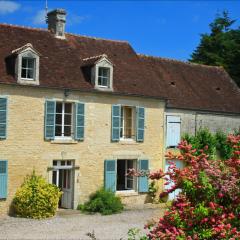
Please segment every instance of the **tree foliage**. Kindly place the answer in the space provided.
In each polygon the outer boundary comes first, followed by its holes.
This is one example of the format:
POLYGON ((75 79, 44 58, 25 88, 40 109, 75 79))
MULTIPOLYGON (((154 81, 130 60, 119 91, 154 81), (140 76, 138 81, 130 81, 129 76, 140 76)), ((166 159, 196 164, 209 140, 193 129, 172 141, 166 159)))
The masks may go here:
POLYGON ((215 19, 210 25, 210 33, 201 34, 200 44, 199 45, 192 54, 190 60, 188 61, 192 62, 209 65, 218 66, 222 66, 226 70, 236 83, 240 86, 240 27, 233 28, 233 24, 237 21, 230 18, 228 12, 224 11, 221 15, 218 14, 215 19))

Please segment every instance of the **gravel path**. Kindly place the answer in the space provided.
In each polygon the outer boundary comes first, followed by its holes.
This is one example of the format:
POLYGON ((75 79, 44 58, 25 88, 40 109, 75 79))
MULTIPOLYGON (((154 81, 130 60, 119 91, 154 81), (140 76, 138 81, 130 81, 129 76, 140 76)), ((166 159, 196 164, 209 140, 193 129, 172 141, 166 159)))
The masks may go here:
POLYGON ((98 214, 92 215, 85 215, 73 210, 60 210, 57 216, 53 218, 45 220, 37 220, 18 218, 10 217, 0 218, 0 239, 29 239, 33 240, 38 239, 60 239, 64 240, 73 239, 71 240, 80 239, 91 239, 86 234, 94 230, 97 240, 104 239, 127 239, 127 233, 129 228, 138 228, 143 230, 144 224, 153 218, 157 218, 162 215, 163 209, 143 209, 141 210, 127 210, 122 213, 108 216, 102 216, 98 214))

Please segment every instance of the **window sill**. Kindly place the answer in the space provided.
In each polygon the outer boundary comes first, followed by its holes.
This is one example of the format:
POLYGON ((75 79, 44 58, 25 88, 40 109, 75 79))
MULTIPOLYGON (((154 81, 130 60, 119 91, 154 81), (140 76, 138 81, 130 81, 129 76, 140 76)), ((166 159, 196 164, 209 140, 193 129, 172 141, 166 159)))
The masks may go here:
POLYGON ((119 196, 123 196, 121 197, 128 196, 138 196, 139 195, 138 192, 137 192, 134 190, 124 190, 120 191, 116 191, 116 195, 119 196))
POLYGON ((77 144, 78 142, 78 141, 71 139, 53 139, 55 140, 51 140, 51 144, 77 144))
POLYGON ((130 144, 137 145, 138 143, 133 139, 121 139, 120 138, 119 143, 123 145, 130 144))
POLYGON ((95 86, 95 89, 101 91, 111 92, 114 90, 112 88, 99 86, 95 86))

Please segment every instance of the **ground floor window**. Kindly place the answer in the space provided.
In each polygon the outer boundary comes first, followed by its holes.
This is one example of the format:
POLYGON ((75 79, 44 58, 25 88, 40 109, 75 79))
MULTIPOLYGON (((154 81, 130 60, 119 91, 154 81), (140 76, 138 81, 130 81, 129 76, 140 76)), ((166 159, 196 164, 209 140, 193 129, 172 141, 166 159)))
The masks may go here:
POLYGON ((130 190, 137 190, 137 181, 136 177, 131 176, 127 176, 128 170, 129 169, 133 169, 131 168, 137 169, 137 161, 135 160, 117 160, 117 191, 130 190))

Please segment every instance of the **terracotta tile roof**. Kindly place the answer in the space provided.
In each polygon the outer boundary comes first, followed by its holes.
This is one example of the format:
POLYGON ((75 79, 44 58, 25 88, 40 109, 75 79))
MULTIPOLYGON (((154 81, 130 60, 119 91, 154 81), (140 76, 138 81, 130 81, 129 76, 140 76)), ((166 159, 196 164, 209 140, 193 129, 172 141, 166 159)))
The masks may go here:
POLYGON ((55 38, 47 29, 37 29, 4 24, 0 24, 0 83, 17 84, 14 74, 13 50, 20 48, 30 43, 33 47, 40 55, 40 70, 39 76, 40 86, 48 87, 74 89, 84 91, 97 91, 91 83, 88 69, 85 66, 91 62, 99 60, 100 56, 106 55, 110 61, 114 64, 113 83, 114 94, 121 94, 160 98, 169 98, 168 106, 191 109, 192 108, 216 111, 233 112, 240 113, 239 100, 240 93, 238 89, 223 69, 212 67, 208 67, 200 65, 188 64, 176 61, 138 55, 126 41, 118 41, 95 38, 71 34, 66 34, 65 40, 55 38))
POLYGON ((240 90, 223 68, 219 67, 209 66, 185 62, 169 59, 157 57, 142 55, 139 54, 139 57, 146 67, 146 70, 154 74, 154 78, 163 84, 168 100, 167 106, 173 108, 179 108, 225 112, 240 113, 240 90))

